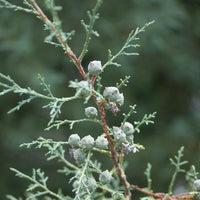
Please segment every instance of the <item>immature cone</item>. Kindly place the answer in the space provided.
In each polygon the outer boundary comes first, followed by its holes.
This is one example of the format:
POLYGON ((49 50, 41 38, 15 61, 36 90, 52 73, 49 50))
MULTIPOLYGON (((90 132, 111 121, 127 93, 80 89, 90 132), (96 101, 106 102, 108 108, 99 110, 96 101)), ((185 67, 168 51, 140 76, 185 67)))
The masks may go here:
POLYGON ((123 93, 120 93, 117 100, 116 99, 116 103, 120 106, 122 106, 124 103, 124 97, 123 93))
POLYGON ((128 142, 129 143, 133 143, 134 137, 134 135, 127 135, 126 138, 128 142))
POLYGON ((85 96, 89 95, 90 91, 89 90, 89 86, 88 82, 83 80, 84 81, 81 81, 77 84, 81 87, 77 88, 76 87, 77 95, 81 97, 85 97, 85 96))
POLYGON ((104 90, 103 94, 104 98, 112 102, 115 102, 120 99, 118 98, 121 98, 120 95, 118 88, 114 87, 106 87, 104 90))
POLYGON ((120 200, 124 199, 123 194, 117 193, 115 193, 112 198, 114 199, 112 200, 120 200))
POLYGON ((193 186, 193 187, 195 191, 200 191, 200 179, 198 179, 194 181, 193 186))
POLYGON ((90 192, 93 192, 96 188, 97 187, 96 180, 93 178, 86 178, 84 181, 85 184, 90 192))
POLYGON ((115 103, 113 102, 106 102, 108 103, 104 103, 104 105, 103 105, 106 110, 108 110, 112 109, 115 105, 115 103))
POLYGON ((80 183, 78 180, 75 180, 72 185, 72 186, 75 190, 76 187, 77 189, 80 183))
POLYGON ((100 149, 108 149, 108 140, 106 138, 99 136, 98 137, 95 142, 95 146, 100 149))
POLYGON ((130 135, 134 133, 134 128, 132 124, 128 122, 125 122, 122 128, 122 129, 126 135, 130 135))
POLYGON ((80 164, 84 162, 86 156, 83 150, 79 149, 77 149, 73 152, 73 156, 77 163, 80 164))
POLYGON ((96 117, 98 113, 96 108, 94 107, 88 107, 86 108, 85 109, 85 115, 89 118, 95 118, 96 117))
POLYGON ((90 135, 83 137, 80 142, 80 146, 85 149, 92 149, 94 145, 94 138, 90 135))
POLYGON ((91 61, 88 66, 88 71, 91 75, 96 76, 100 74, 103 70, 101 63, 101 61, 99 61, 93 60, 95 61, 91 61))
POLYGON ((78 146, 80 141, 80 138, 78 134, 74 134, 70 135, 70 137, 68 139, 68 143, 72 146, 78 146))
POLYGON ((114 125, 113 130, 113 134, 115 141, 120 142, 125 142, 126 140, 126 135, 122 130, 120 127, 115 127, 114 125))
POLYGON ((99 179, 99 181, 103 184, 107 184, 111 182, 112 178, 112 177, 111 173, 107 170, 105 171, 104 171, 100 174, 99 179))

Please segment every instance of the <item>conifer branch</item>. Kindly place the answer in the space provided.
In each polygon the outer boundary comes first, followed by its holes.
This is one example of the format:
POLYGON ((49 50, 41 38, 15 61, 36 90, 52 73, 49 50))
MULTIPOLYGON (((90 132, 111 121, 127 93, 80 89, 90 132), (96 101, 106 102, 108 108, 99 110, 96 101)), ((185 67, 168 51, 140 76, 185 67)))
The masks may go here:
POLYGON ((87 25, 82 19, 81 23, 85 29, 86 33, 85 43, 84 43, 82 51, 79 57, 79 60, 82 61, 84 57, 88 50, 89 43, 91 39, 91 36, 92 34, 98 37, 99 36, 98 32, 94 31, 93 29, 95 22, 99 17, 99 14, 97 12, 103 1, 104 0, 97 0, 97 2, 95 6, 90 13, 90 11, 88 11, 87 15, 88 13, 89 21, 89 25, 87 25))
POLYGON ((46 183, 48 179, 48 177, 44 177, 44 171, 43 173, 40 169, 34 170, 36 169, 33 169, 33 173, 32 177, 25 174, 21 172, 16 169, 12 168, 9 169, 14 172, 15 172, 18 177, 26 179, 33 183, 33 184, 28 187, 29 192, 30 191, 32 191, 36 188, 40 188, 45 192, 41 195, 48 194, 58 199, 63 200, 63 199, 64 198, 59 195, 50 190, 47 186, 46 183), (37 175, 38 177, 40 179, 37 179, 37 175))
POLYGON ((154 21, 147 23, 142 27, 140 28, 136 28, 135 32, 134 30, 131 31, 126 41, 120 50, 114 55, 112 55, 110 48, 108 51, 108 61, 103 65, 103 69, 110 65, 121 66, 119 63, 115 62, 114 61, 121 55, 131 56, 134 55, 140 55, 137 53, 131 52, 127 52, 127 50, 131 48, 136 48, 140 46, 138 44, 134 44, 132 43, 139 39, 137 36, 142 32, 144 32, 147 27, 154 23, 154 21))
POLYGON ((35 0, 29 0, 30 2, 37 11, 39 15, 44 22, 55 34, 58 40, 63 47, 64 51, 65 49, 65 54, 69 56, 78 69, 80 73, 85 80, 87 79, 85 72, 83 68, 80 60, 79 60, 71 49, 69 45, 66 43, 64 41, 61 34, 56 28, 50 20, 44 13, 43 11, 36 2, 35 0))
MULTIPOLYGON (((100 61, 95 60, 89 63, 87 76, 82 64, 82 61, 87 52, 90 40, 93 35, 98 36, 98 32, 93 29, 95 23, 99 16, 98 9, 104 0, 96 0, 96 6, 88 13, 89 21, 87 25, 84 21, 81 22, 85 30, 86 35, 82 50, 79 57, 72 50, 68 43, 74 33, 73 31, 66 33, 62 31, 62 25, 57 12, 62 8, 55 5, 55 0, 45 0, 46 7, 50 12, 52 19, 49 18, 40 7, 36 0, 24 0, 24 4, 29 8, 24 8, 10 3, 6 0, 0 0, 0 9, 1 7, 32 13, 43 21, 46 29, 51 33, 45 38, 45 42, 63 48, 64 52, 76 66, 83 80, 79 81, 71 81, 69 86, 76 90, 75 95, 70 97, 65 97, 59 98, 54 96, 49 85, 46 84, 43 77, 39 76, 44 93, 37 92, 29 87, 24 88, 19 85, 11 78, 0 73, 0 86, 4 89, 0 92, 0 96, 11 92, 27 96, 27 97, 18 103, 19 104, 8 112, 17 110, 34 99, 39 98, 47 100, 48 104, 42 107, 50 109, 50 119, 48 126, 45 130, 49 130, 55 127, 58 129, 65 124, 69 124, 71 130, 74 124, 85 122, 93 122, 101 125, 104 132, 95 139, 90 134, 80 138, 79 134, 71 134, 66 141, 56 141, 40 137, 35 141, 22 144, 21 146, 40 148, 45 147, 47 150, 46 157, 47 161, 56 159, 65 166, 57 171, 70 177, 69 183, 73 181, 73 190, 75 197, 64 196, 60 190, 56 193, 50 190, 47 186, 48 179, 40 169, 37 170, 33 169, 33 175, 29 176, 13 168, 11 168, 20 178, 24 178, 32 182, 27 189, 27 200, 32 199, 37 199, 43 197, 49 200, 53 200, 58 199, 63 200, 102 199, 108 200, 115 199, 131 200, 132 196, 131 191, 133 189, 147 195, 147 199, 156 198, 162 200, 167 199, 172 200, 189 199, 193 199, 200 195, 200 192, 191 192, 175 195, 172 192, 176 177, 179 172, 186 172, 181 167, 187 163, 187 161, 181 161, 183 154, 183 147, 181 147, 174 159, 170 159, 171 164, 175 166, 175 171, 170 182, 168 194, 164 193, 154 193, 151 187, 152 180, 150 172, 152 167, 149 163, 145 173, 147 180, 147 189, 141 188, 136 185, 131 185, 127 179, 125 172, 124 156, 130 152, 134 153, 145 148, 141 145, 134 142, 134 132, 140 132, 140 127, 144 124, 154 123, 155 113, 144 116, 141 121, 134 121, 132 124, 127 121, 132 114, 136 113, 135 106, 130 106, 130 110, 127 114, 123 114, 124 118, 119 127, 117 125, 110 129, 107 119, 107 112, 111 111, 115 115, 119 112, 119 108, 124 104, 124 95, 118 91, 124 86, 127 86, 130 76, 126 76, 115 86, 105 87, 104 92, 101 93, 102 84, 100 75, 107 66, 111 65, 120 66, 116 61, 119 56, 124 55, 128 56, 133 55, 138 55, 138 52, 130 52, 131 49, 140 46, 134 42, 139 40, 138 35, 154 22, 147 23, 142 27, 131 32, 120 50, 114 55, 108 49, 108 61, 102 66, 100 61), (86 105, 92 97, 97 107, 87 107, 85 112, 86 118, 71 120, 55 120, 60 115, 62 106, 66 102, 81 98, 86 105), (110 157, 113 164, 112 170, 102 170, 101 163, 93 159, 93 152, 97 152, 110 157), (67 158, 66 153, 70 155, 70 159, 67 158), (113 197, 107 198, 107 193, 113 197), (96 119, 99 114, 101 119, 96 119), (98 174, 99 180, 95 179, 98 174)), ((193 165, 186 176, 192 189, 198 191, 200 187, 200 180, 196 180, 198 173, 193 165)), ((18 199, 10 195, 6 197, 11 200, 16 200, 18 199)))

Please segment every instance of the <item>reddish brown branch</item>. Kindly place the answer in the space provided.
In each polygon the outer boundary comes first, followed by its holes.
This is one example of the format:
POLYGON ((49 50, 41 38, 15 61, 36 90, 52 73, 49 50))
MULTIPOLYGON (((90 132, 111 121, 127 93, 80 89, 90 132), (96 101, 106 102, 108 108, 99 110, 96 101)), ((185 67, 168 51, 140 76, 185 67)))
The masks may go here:
POLYGON ((122 185, 124 186, 125 190, 125 194, 126 198, 130 200, 131 198, 130 185, 126 178, 126 176, 122 167, 119 162, 117 153, 114 146, 111 135, 110 135, 107 124, 106 119, 106 112, 103 106, 103 103, 101 102, 96 102, 98 107, 98 109, 100 113, 102 125, 103 130, 106 135, 107 138, 109 143, 109 147, 111 152, 111 159, 112 159, 116 170, 118 174, 118 176, 122 185))
POLYGON ((176 198, 176 199, 185 200, 193 200, 198 197, 198 194, 184 193, 176 195, 172 196, 176 198))
POLYGON ((64 42, 60 34, 57 29, 53 26, 53 24, 49 19, 44 13, 37 3, 36 2, 35 0, 29 0, 31 4, 32 4, 39 14, 42 19, 45 23, 46 24, 50 27, 52 31, 56 33, 56 37, 62 46, 66 49, 65 54, 69 56, 76 65, 80 73, 85 80, 87 79, 85 72, 80 61, 76 56, 69 46, 64 42))
POLYGON ((96 76, 93 76, 91 79, 91 86, 93 90, 94 88, 94 83, 96 79, 96 76))
POLYGON ((87 80, 86 74, 79 59, 78 59, 71 49, 69 51, 65 51, 65 53, 67 56, 68 54, 70 58, 71 56, 71 58, 75 63, 82 77, 86 80, 87 80))
POLYGON ((195 194, 193 195, 189 193, 185 193, 177 195, 169 196, 168 194, 162 193, 155 193, 147 191, 141 188, 136 185, 131 185, 130 187, 136 190, 149 196, 152 196, 161 200, 167 199, 170 200, 194 200, 195 196, 196 197, 198 196, 195 194))
POLYGON ((149 195, 147 196, 152 196, 156 198, 165 199, 173 200, 174 198, 171 197, 166 194, 162 193, 153 193, 145 190, 141 188, 136 185, 131 185, 130 187, 140 192, 149 195))
MULTIPOLYGON (((126 176, 121 165, 120 164, 118 158, 118 156, 113 143, 112 138, 109 132, 106 120, 106 112, 103 106, 103 104, 106 102, 99 102, 98 103, 97 98, 94 94, 93 97, 96 103, 100 114, 102 125, 103 130, 106 135, 107 138, 109 143, 109 148, 111 152, 111 159, 112 159, 116 170, 118 174, 118 176, 122 185, 124 185, 125 189, 125 195, 127 199, 131 199, 130 185, 127 180, 126 177, 126 176)), ((96 76, 93 76, 91 79, 91 86, 94 90, 94 83, 96 79, 96 76)))

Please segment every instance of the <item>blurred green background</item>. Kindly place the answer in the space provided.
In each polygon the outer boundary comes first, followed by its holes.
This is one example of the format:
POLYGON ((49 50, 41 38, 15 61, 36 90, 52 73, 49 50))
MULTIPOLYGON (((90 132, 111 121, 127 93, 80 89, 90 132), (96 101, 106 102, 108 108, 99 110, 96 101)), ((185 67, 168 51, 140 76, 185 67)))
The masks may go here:
MULTIPOLYGON (((173 156, 181 146, 185 145, 185 158, 200 169, 200 29, 200 0, 169 0, 165 1, 159 0, 111 0, 104 2, 100 10, 100 17, 95 26, 100 34, 100 38, 93 38, 83 64, 86 69, 90 60, 100 60, 104 63, 106 61, 108 48, 115 52, 121 47, 131 29, 141 26, 145 23, 153 20, 157 21, 140 36, 140 42, 141 47, 137 50, 141 56, 129 57, 121 56, 118 60, 122 65, 121 69, 111 66, 104 71, 102 83, 106 86, 114 85, 121 78, 128 74, 132 76, 129 86, 123 90, 125 97, 125 105, 116 117, 108 114, 109 125, 120 125, 123 112, 128 112, 130 105, 137 104, 137 114, 130 118, 130 122, 141 119, 145 113, 151 113, 157 110, 157 116, 154 125, 143 127, 141 134, 135 134, 135 141, 144 145, 147 149, 136 154, 128 155, 129 166, 127 172, 129 181, 142 187, 146 186, 144 171, 148 161, 153 165, 152 172, 153 186, 154 190, 166 192, 173 170, 169 163, 169 157, 173 156)), ((36 100, 25 106, 18 112, 7 116, 7 111, 16 105, 21 98, 16 95, 10 94, 0 98, 0 199, 4 200, 7 193, 19 196, 24 192, 26 182, 15 177, 13 173, 9 171, 9 167, 14 167, 30 174, 32 168, 42 168, 50 177, 50 186, 54 191, 60 186, 66 194, 72 189, 66 184, 67 179, 63 175, 54 173, 62 165, 54 161, 46 162, 44 156, 45 151, 19 148, 20 143, 29 142, 41 136, 58 140, 66 140, 71 133, 78 133, 82 136, 89 133, 95 137, 103 131, 92 124, 82 125, 76 125, 72 132, 68 126, 64 126, 58 131, 53 130, 49 132, 43 131, 49 119, 49 110, 40 108, 47 102, 36 100)), ((77 78, 82 80, 76 69, 65 55, 61 49, 43 43, 44 38, 47 34, 41 21, 30 14, 1 9, 0 14, 0 72, 11 76, 18 83, 25 87, 29 86, 38 91, 43 91, 37 79, 38 73, 45 77, 46 82, 50 83, 55 96, 69 96, 74 94, 74 90, 67 88, 69 80, 77 78)), ((58 0, 57 3, 63 6, 60 16, 63 21, 64 31, 77 30, 70 44, 75 53, 80 54, 85 34, 80 24, 80 19, 87 19, 86 10, 92 8, 95 2, 94 0, 84 0, 64 1, 58 0)), ((66 103, 63 107, 63 111, 60 118, 77 119, 83 117, 85 105, 80 100, 72 103, 66 103)), ((182 179, 179 175, 176 184, 176 190, 186 186, 182 179)), ((104 159, 104 168, 111 165, 110 159, 106 164, 104 159)), ((184 169, 189 169, 189 163, 184 169)))

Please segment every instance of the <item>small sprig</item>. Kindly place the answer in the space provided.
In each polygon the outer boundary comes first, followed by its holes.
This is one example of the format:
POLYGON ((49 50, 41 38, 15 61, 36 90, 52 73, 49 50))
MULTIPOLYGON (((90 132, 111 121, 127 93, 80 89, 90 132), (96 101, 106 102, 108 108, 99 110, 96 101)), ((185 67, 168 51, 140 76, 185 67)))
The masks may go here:
POLYGON ((45 130, 49 131, 50 129, 55 128, 58 130, 60 127, 61 126, 65 124, 69 124, 71 130, 72 129, 73 129, 74 124, 84 122, 92 122, 97 123, 101 125, 101 121, 97 119, 93 119, 83 118, 85 119, 73 120, 66 120, 68 119, 64 120, 57 120, 52 124, 48 126, 45 130))
POLYGON ((70 180, 74 180, 72 179, 76 178, 78 179, 78 183, 76 188, 72 191, 76 193, 75 194, 74 200, 80 200, 82 196, 85 196, 85 192, 89 197, 91 194, 91 192, 90 192, 85 184, 84 179, 85 181, 87 171, 89 170, 89 165, 90 159, 92 155, 90 152, 89 152, 84 164, 77 175, 79 175, 74 177, 70 180))
POLYGON ((55 96, 53 95, 52 92, 50 88, 51 86, 45 82, 44 76, 43 78, 39 73, 38 75, 38 79, 42 82, 39 84, 45 88, 42 90, 48 93, 48 96, 53 97, 55 96))
POLYGON ((125 76, 125 78, 124 79, 120 79, 120 82, 122 83, 117 83, 116 86, 119 90, 122 86, 128 87, 127 86, 128 82, 129 84, 129 78, 130 80, 131 76, 125 76))
POLYGON ((10 195, 6 195, 6 198, 10 200, 23 200, 21 197, 17 198, 13 197, 15 196, 10 195))
POLYGON ((118 52, 117 54, 113 55, 112 54, 110 48, 108 51, 108 61, 103 65, 103 69, 110 65, 121 66, 119 63, 113 61, 121 55, 131 56, 132 55, 139 55, 138 53, 132 52, 128 52, 127 50, 131 48, 136 48, 140 46, 137 44, 133 44, 135 41, 140 39, 137 37, 139 33, 144 32, 147 27, 154 23, 154 21, 147 23, 142 27, 141 28, 137 27, 135 31, 133 30, 131 31, 126 41, 123 46, 118 52))
POLYGON ((48 126, 50 126, 55 120, 55 118, 57 118, 61 112, 61 108, 64 102, 60 102, 60 101, 55 100, 53 101, 52 101, 48 104, 42 107, 45 108, 49 108, 50 110, 50 121, 48 122, 48 126))
POLYGON ((198 179, 199 172, 197 172, 195 167, 193 164, 190 168, 189 172, 188 170, 185 177, 188 182, 191 189, 193 189, 193 185, 194 181, 198 179))
POLYGON ((104 0, 97 0, 97 2, 95 6, 92 10, 93 11, 89 11, 87 12, 89 19, 89 24, 87 24, 83 21, 85 20, 81 20, 81 24, 82 24, 85 30, 86 34, 86 36, 82 51, 79 57, 80 62, 84 57, 88 50, 87 50, 89 45, 90 39, 91 41, 91 36, 94 35, 98 37, 99 36, 98 32, 93 29, 95 22, 99 17, 99 14, 97 12, 103 1, 104 0))
POLYGON ((95 90, 99 93, 100 93, 101 89, 103 86, 101 83, 101 79, 102 79, 99 75, 96 80, 97 89, 95 90))
POLYGON ((37 92, 33 90, 29 87, 27 88, 23 88, 18 85, 14 80, 9 77, 11 76, 6 76, 1 73, 0 74, 0 86, 4 88, 2 92, 0 92, 0 95, 4 95, 10 92, 16 93, 20 95, 28 95, 29 97, 25 100, 20 101, 16 107, 7 112, 10 113, 20 109, 24 104, 29 103, 34 99, 37 98, 41 98, 51 100, 55 98, 51 97, 50 97, 37 92))
POLYGON ((122 123, 121 126, 123 126, 128 119, 132 114, 136 113, 136 110, 135 112, 136 105, 132 105, 134 106, 130 105, 130 110, 127 114, 123 113, 124 118, 122 123))
MULTIPOLYGON (((33 96, 37 98, 40 98, 48 100, 57 100, 59 102, 64 102, 72 100, 78 98, 74 96, 72 97, 64 97, 60 98, 54 97, 50 91, 51 94, 49 95, 48 96, 35 91, 30 88, 31 87, 23 88, 17 84, 14 80, 9 77, 11 76, 7 76, 1 73, 0 74, 0 86, 4 88, 2 92, 0 92, 0 95, 4 95, 10 92, 16 93, 20 95, 26 95, 33 96)), ((48 90, 50 90, 50 87, 46 85, 45 87, 48 87, 48 90)))
POLYGON ((29 13, 31 13, 37 15, 38 13, 27 0, 24 0, 23 4, 24 3, 27 7, 28 5, 29 9, 27 8, 26 8, 19 6, 15 5, 11 3, 6 0, 0 0, 0 8, 14 9, 12 10, 17 11, 23 11, 29 13))
POLYGON ((7 112, 9 113, 7 114, 10 114, 16 111, 20 110, 20 108, 24 105, 30 103, 34 98, 35 100, 36 96, 30 96, 29 98, 18 102, 18 105, 13 108, 7 112))
POLYGON ((174 159, 170 158, 170 161, 173 166, 175 166, 175 170, 170 183, 168 191, 168 194, 171 195, 173 194, 172 191, 176 178, 178 173, 180 172, 184 173, 185 171, 185 170, 181 168, 184 165, 188 163, 188 161, 181 161, 181 160, 183 156, 184 147, 182 146, 178 151, 178 155, 173 157, 175 158, 174 159))
POLYGON ((137 126, 135 126, 135 132, 136 130, 139 134, 140 130, 140 126, 144 124, 149 125, 147 124, 152 124, 155 122, 151 120, 151 119, 155 118, 156 112, 155 112, 151 114, 145 114, 142 120, 140 121, 135 122, 133 123, 137 126))
POLYGON ((38 77, 40 80, 45 89, 48 93, 48 95, 40 94, 42 93, 37 92, 29 87, 25 88, 23 88, 17 84, 14 80, 9 77, 11 76, 6 76, 1 73, 0 74, 0 86, 4 88, 2 92, 0 92, 0 96, 3 95, 4 95, 10 92, 19 94, 20 96, 24 95, 28 96, 28 98, 17 103, 19 104, 13 108, 9 111, 8 112, 9 114, 17 110, 18 110, 24 105, 31 102, 33 99, 40 98, 50 101, 50 103, 42 107, 45 108, 49 108, 50 110, 50 120, 48 124, 48 126, 52 124, 57 116, 61 113, 61 108, 62 106, 65 102, 74 100, 80 97, 77 96, 67 97, 58 98, 53 96, 53 95, 50 89, 50 86, 48 85, 44 82, 44 78, 39 75, 38 77))
POLYGON ((127 200, 127 197, 126 199, 122 192, 119 192, 111 188, 106 185, 100 185, 100 183, 97 187, 103 190, 102 194, 107 193, 105 192, 110 193, 110 195, 114 198, 106 198, 106 200, 120 199, 121 200, 127 200))
POLYGON ((151 191, 151 187, 152 183, 151 174, 152 165, 149 163, 147 163, 147 167, 144 173, 146 175, 147 181, 147 187, 148 191, 151 191))
POLYGON ((20 145, 20 147, 24 147, 29 148, 33 146, 35 146, 35 149, 39 149, 43 147, 45 147, 46 144, 55 144, 54 148, 52 149, 57 149, 57 147, 63 144, 68 144, 68 142, 54 141, 51 139, 46 139, 42 137, 39 137, 38 139, 29 143, 24 143, 20 145))
POLYGON ((46 139, 42 137, 40 137, 35 141, 30 142, 32 143, 25 143, 19 146, 22 147, 26 146, 28 148, 32 147, 30 146, 35 146, 35 150, 36 149, 44 147, 48 149, 47 153, 45 154, 47 158, 48 161, 55 159, 59 159, 57 160, 63 163, 68 167, 69 167, 74 170, 76 170, 79 168, 69 162, 65 157, 65 151, 63 147, 61 146, 64 144, 69 144, 66 142, 57 142, 50 139, 46 139))
POLYGON ((134 144, 132 144, 129 146, 131 149, 133 153, 139 152, 140 150, 144 150, 145 149, 143 145, 132 143, 134 144))
POLYGON ((61 11, 62 10, 62 6, 58 6, 55 4, 55 0, 46 0, 44 1, 45 3, 46 8, 50 11, 50 12, 53 18, 53 22, 55 25, 57 29, 62 30, 62 24, 61 20, 60 20, 58 15, 58 11, 61 11))
MULTIPOLYGON (((26 199, 29 200, 34 198, 43 196, 47 194, 52 196, 58 199, 63 200, 63 197, 59 195, 59 194, 52 191, 48 188, 46 183, 48 179, 41 170, 42 169, 33 169, 32 176, 29 176, 21 172, 16 169, 12 168, 9 169, 14 172, 15 172, 16 176, 29 180, 29 181, 33 183, 29 185, 27 189, 27 191, 31 191, 32 192, 32 196, 29 198, 26 199), (38 191, 39 189, 43 191, 38 191)), ((8 197, 11 199, 9 200, 13 200, 16 198, 12 199, 12 197, 8 197)))
POLYGON ((48 43, 56 47, 60 47, 63 48, 63 45, 53 40, 56 39, 56 34, 58 34, 59 33, 63 41, 63 42, 67 43, 71 39, 75 32, 74 30, 73 30, 69 32, 64 32, 62 28, 62 24, 61 20, 60 20, 58 15, 58 11, 62 10, 62 7, 56 5, 54 0, 45 0, 45 5, 50 12, 53 18, 52 23, 55 27, 57 31, 55 31, 51 29, 49 29, 49 27, 46 23, 45 26, 45 30, 49 30, 50 31, 49 35, 45 37, 44 42, 47 43, 48 43))

